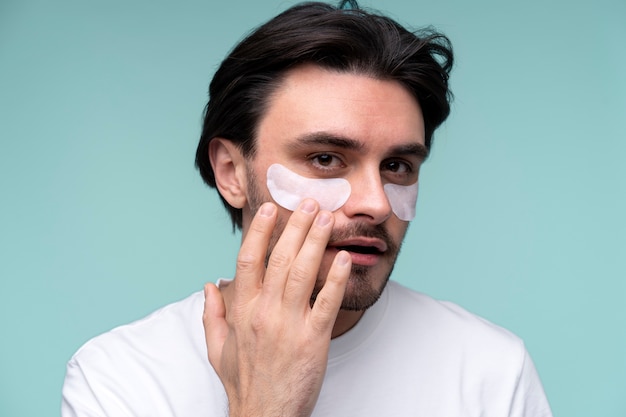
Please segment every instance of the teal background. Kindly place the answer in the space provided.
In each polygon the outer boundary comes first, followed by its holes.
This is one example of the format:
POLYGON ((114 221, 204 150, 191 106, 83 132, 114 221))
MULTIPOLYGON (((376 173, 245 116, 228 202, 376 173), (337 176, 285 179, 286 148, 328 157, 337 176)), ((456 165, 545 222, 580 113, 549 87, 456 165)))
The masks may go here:
MULTIPOLYGON (((0 0, 0 416, 57 416, 66 361, 87 339, 200 289, 205 281, 232 275, 239 235, 232 236, 229 221, 213 191, 204 186, 194 168, 193 160, 208 83, 222 57, 245 32, 294 3, 290 1, 158 1, 0 0)), ((626 3, 622 0, 552 1, 368 0, 361 5, 377 8, 411 26, 433 24, 452 38, 457 59, 451 82, 456 97, 451 118, 436 136, 432 157, 424 167, 418 210, 394 276, 411 287, 457 303, 517 333, 526 341, 543 381, 556 416, 626 416, 626 163, 626 3)))

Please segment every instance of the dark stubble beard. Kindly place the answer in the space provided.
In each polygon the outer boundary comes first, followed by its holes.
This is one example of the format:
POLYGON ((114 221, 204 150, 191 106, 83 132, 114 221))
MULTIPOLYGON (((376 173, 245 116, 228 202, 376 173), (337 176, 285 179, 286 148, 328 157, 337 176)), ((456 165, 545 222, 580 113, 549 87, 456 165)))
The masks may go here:
MULTIPOLYGON (((359 265, 353 265, 341 307, 342 310, 355 311, 363 311, 375 304, 380 297, 390 277, 401 247, 401 242, 395 243, 383 225, 369 225, 361 223, 355 223, 349 227, 342 229, 334 229, 331 234, 330 241, 338 241, 356 237, 363 237, 376 238, 386 242, 387 250, 382 256, 382 261, 387 263, 389 269, 380 285, 373 285, 378 282, 372 275, 372 271, 370 267, 359 265)), ((249 164, 246 171, 247 175, 248 197, 251 212, 254 216, 259 208, 265 201, 272 201, 269 197, 262 194, 259 188, 255 177, 251 171, 249 164)), ((279 218, 272 235, 266 257, 266 264, 272 250, 283 231, 287 220, 279 218)), ((311 304, 313 304, 326 277, 318 277, 311 298, 311 304)))

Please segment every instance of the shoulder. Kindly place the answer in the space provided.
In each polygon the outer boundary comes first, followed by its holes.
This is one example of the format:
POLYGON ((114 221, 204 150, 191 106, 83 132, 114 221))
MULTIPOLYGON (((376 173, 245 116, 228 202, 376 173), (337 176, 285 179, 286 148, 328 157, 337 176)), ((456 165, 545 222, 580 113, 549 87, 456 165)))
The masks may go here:
MULTIPOLYGON (((451 302, 437 300, 427 295, 407 288, 390 280, 380 300, 363 317, 363 325, 358 324, 339 343, 350 344, 350 350, 342 346, 342 351, 335 348, 333 362, 328 369, 333 378, 340 379, 342 370, 349 378, 340 383, 346 386, 360 380, 367 390, 372 374, 385 381, 385 390, 396 398, 401 410, 420 410, 408 414, 448 415, 521 416, 549 416, 550 412, 541 384, 522 340, 511 332, 451 302)), ((380 402, 374 392, 367 395, 376 398, 371 408, 380 402)))
MULTIPOLYGON (((418 364, 415 368, 431 376, 437 375, 444 383, 440 391, 451 385, 456 385, 465 393, 473 393, 468 398, 478 399, 487 395, 494 404, 501 406, 502 410, 509 409, 511 415, 549 416, 550 411, 539 377, 522 339, 510 331, 483 318, 451 302, 437 300, 425 294, 408 289, 397 283, 391 283, 389 290, 389 303, 386 323, 393 328, 396 336, 404 341, 398 349, 406 365, 407 361, 418 364)), ((432 379, 427 385, 433 384, 432 379)))
POLYGON ((407 317, 419 316, 420 321, 428 321, 443 322, 451 326, 470 327, 474 330, 482 328, 488 331, 492 331, 507 337, 517 338, 514 334, 482 317, 471 312, 453 302, 439 300, 420 292, 408 288, 394 281, 390 281, 388 286, 389 292, 389 308, 394 315, 401 312, 409 316, 407 317))
POLYGON ((517 362, 518 369, 522 366, 527 351, 522 340, 512 332, 481 317, 452 302, 437 300, 425 294, 407 288, 396 282, 389 282, 389 301, 387 323, 395 323, 391 326, 414 338, 416 343, 439 350, 443 345, 448 350, 455 350, 460 354, 470 354, 476 358, 483 358, 488 362, 495 363, 499 358, 504 362, 517 362))
POLYGON ((174 342, 183 338, 192 341, 203 337, 201 321, 204 297, 202 292, 196 292, 184 299, 170 304, 159 309, 142 319, 115 328, 88 341, 74 355, 70 361, 82 361, 105 353, 110 356, 112 352, 131 351, 153 352, 168 351, 181 348, 184 344, 174 342))
POLYGON ((100 410, 100 415, 169 415, 174 416, 193 415, 193 408, 199 405, 207 407, 221 407, 224 401, 222 387, 207 358, 202 319, 204 296, 202 292, 197 292, 182 300, 163 307, 143 319, 116 328, 92 339, 83 345, 68 362, 63 391, 63 416, 83 415, 87 410, 100 410))

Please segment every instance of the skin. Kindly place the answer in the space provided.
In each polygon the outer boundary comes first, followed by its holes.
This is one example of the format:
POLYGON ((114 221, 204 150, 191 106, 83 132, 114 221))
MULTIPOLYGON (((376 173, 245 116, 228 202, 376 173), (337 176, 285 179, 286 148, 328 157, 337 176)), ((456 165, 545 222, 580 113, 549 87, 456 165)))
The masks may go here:
POLYGON ((376 79, 360 74, 330 71, 313 65, 304 65, 291 70, 269 103, 267 111, 259 122, 256 153, 253 159, 245 159, 234 144, 217 137, 210 144, 209 153, 216 177, 218 190, 231 205, 243 209, 243 235, 233 283, 218 289, 211 283, 205 287, 206 300, 203 318, 209 359, 225 387, 231 416, 310 416, 317 400, 326 368, 330 339, 346 332, 357 323, 366 308, 375 302, 389 278, 408 225, 393 214, 383 189, 385 183, 408 185, 416 182, 421 164, 425 157, 423 117, 418 102, 397 82, 376 79), (352 192, 346 204, 334 212, 320 211, 316 201, 305 199, 293 213, 274 204, 265 185, 267 168, 274 163, 280 163, 298 174, 312 178, 342 177, 351 182, 352 192))

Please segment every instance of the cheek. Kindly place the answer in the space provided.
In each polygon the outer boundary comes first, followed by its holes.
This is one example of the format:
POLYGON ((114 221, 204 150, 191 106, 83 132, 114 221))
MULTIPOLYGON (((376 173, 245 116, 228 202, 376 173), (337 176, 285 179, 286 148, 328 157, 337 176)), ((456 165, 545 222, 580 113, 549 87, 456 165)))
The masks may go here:
POLYGON ((297 174, 285 167, 279 164, 272 164, 267 171, 267 186, 271 196, 280 206, 293 212, 304 198, 311 198, 317 201, 323 210, 334 211, 343 206, 350 196, 351 190, 350 183, 346 180, 341 178, 315 179, 303 177, 297 174))
POLYGON ((418 192, 418 183, 416 182, 415 184, 407 186, 403 186, 395 184, 384 184, 384 190, 392 209, 394 213, 400 220, 407 221, 411 221, 415 217, 416 211, 416 204, 418 192))

